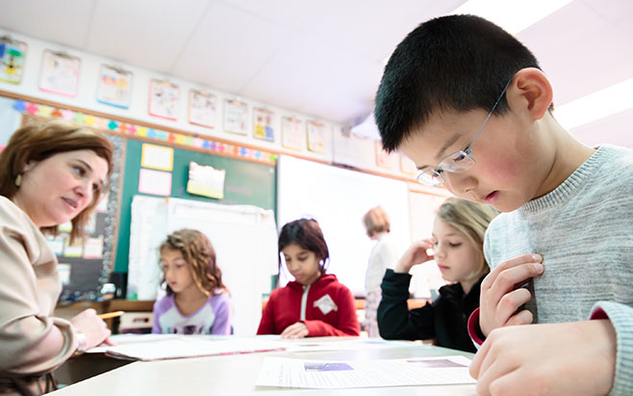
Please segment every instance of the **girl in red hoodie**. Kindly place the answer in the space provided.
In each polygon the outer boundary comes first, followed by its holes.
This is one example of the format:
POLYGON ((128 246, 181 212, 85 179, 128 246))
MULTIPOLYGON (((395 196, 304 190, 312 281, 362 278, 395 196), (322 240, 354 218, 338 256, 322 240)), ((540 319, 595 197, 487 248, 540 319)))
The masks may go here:
POLYGON ((285 338, 296 338, 326 336, 358 336, 360 329, 356 314, 353 295, 347 287, 339 283, 335 275, 326 273, 326 266, 329 259, 329 251, 322 232, 315 219, 301 219, 285 224, 279 236, 278 247, 280 254, 280 262, 282 253, 288 270, 295 279, 284 287, 275 289, 271 294, 264 310, 257 334, 279 334, 285 338))

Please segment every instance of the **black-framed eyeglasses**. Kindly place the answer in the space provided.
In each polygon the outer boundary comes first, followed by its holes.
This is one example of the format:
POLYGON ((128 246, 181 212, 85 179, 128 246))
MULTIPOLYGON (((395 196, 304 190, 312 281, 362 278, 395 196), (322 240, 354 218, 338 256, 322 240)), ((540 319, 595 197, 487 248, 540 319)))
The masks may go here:
POLYGON ((445 171, 453 173, 462 173, 472 168, 476 161, 471 155, 473 146, 475 142, 495 110, 501 100, 504 96, 512 80, 512 77, 507 83, 500 95, 496 101, 478 132, 468 148, 451 153, 441 160, 437 168, 427 170, 420 172, 416 178, 418 182, 431 187, 438 187, 444 184, 446 178, 441 174, 445 171))

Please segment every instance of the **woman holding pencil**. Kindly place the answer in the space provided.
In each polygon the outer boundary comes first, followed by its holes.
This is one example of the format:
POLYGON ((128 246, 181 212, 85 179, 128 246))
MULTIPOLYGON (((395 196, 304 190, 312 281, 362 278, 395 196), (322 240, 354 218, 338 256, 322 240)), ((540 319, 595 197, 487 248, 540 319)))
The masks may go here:
POLYGON ((53 390, 56 384, 50 373, 74 354, 108 341, 110 333, 105 323, 93 309, 85 310, 69 321, 51 316, 61 292, 61 284, 57 269, 57 259, 45 240, 44 233, 54 233, 58 225, 68 221, 72 222, 71 240, 79 238, 90 213, 98 203, 101 191, 109 176, 112 153, 112 147, 109 141, 95 130, 66 123, 53 122, 26 126, 15 132, 0 155, 0 264, 2 272, 0 287, 0 387, 0 395, 39 395, 53 390))

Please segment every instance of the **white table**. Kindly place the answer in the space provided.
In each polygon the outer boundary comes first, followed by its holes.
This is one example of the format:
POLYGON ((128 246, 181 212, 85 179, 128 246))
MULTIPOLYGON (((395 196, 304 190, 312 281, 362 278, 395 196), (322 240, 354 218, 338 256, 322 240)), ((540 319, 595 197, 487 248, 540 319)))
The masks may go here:
MULTIPOLYGON (((340 350, 305 352, 294 352, 282 351, 196 358, 168 360, 153 362, 134 362, 50 393, 55 396, 85 395, 96 396, 130 396, 153 395, 177 396, 218 395, 249 395, 253 394, 268 395, 371 395, 476 396, 475 385, 423 386, 342 389, 336 390, 275 388, 271 387, 255 387, 255 383, 265 357, 272 356, 305 359, 327 360, 390 359, 455 355, 462 355, 472 358, 472 354, 428 345, 414 344, 407 346, 398 343, 392 347, 379 349, 371 348, 356 350, 340 350)), ((326 341, 336 343, 335 339, 313 339, 317 341, 326 341)))

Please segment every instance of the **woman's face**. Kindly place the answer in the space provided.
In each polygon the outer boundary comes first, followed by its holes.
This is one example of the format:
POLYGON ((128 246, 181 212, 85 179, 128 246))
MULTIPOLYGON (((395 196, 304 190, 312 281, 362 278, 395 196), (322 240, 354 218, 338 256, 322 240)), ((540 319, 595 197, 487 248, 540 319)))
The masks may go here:
POLYGON ((286 264, 288 270, 298 283, 305 285, 310 285, 320 278, 321 274, 320 270, 319 259, 314 252, 307 250, 296 244, 291 244, 282 249, 286 264))
POLYGON ((482 256, 463 234, 447 224, 438 217, 436 217, 434 224, 432 237, 433 243, 434 258, 445 280, 452 282, 470 281, 481 265, 482 256))
POLYGON ((22 175, 22 182, 12 200, 18 206, 28 214, 37 227, 55 226, 70 221, 83 211, 86 207, 92 203, 96 192, 102 189, 108 172, 108 164, 106 160, 100 157, 93 150, 79 150, 59 153, 41 161, 31 161, 25 165, 22 175))

